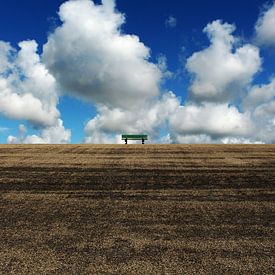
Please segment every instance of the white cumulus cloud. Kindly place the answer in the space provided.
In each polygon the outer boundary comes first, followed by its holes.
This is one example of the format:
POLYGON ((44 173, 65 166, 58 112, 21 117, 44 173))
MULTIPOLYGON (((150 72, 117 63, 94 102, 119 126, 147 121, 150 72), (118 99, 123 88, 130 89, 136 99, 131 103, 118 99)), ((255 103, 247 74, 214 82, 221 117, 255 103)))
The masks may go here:
POLYGON ((273 3, 273 5, 268 7, 267 9, 262 12, 255 26, 256 34, 256 38, 257 42, 261 45, 270 46, 275 46, 275 3, 273 3))
POLYGON ((97 5, 92 1, 88 0, 74 1, 70 0, 64 3, 60 8, 59 14, 62 24, 48 37, 48 41, 43 48, 43 59, 49 70, 54 76, 64 92, 76 97, 87 101, 96 106, 97 115, 85 125, 85 143, 120 143, 121 133, 148 133, 152 142, 157 140, 161 127, 166 127, 170 115, 179 106, 179 102, 173 93, 161 94, 159 87, 162 80, 171 77, 172 73, 167 70, 166 56, 162 55, 158 57, 157 64, 150 62, 150 50, 140 40, 138 36, 126 34, 121 31, 121 27, 125 22, 125 16, 117 11, 115 7, 115 1, 102 1, 101 5, 97 5))
POLYGON ((37 42, 33 41, 24 41, 19 43, 20 50, 17 51, 11 47, 9 43, 0 42, 0 113, 11 119, 26 120, 30 126, 39 129, 41 136, 34 135, 32 136, 25 136, 27 130, 24 125, 19 125, 19 133, 18 137, 8 136, 8 143, 66 143, 70 141, 70 131, 64 129, 62 120, 60 118, 60 114, 57 108, 58 100, 57 85, 54 77, 50 74, 41 61, 40 57, 37 53, 37 42))
MULTIPOLYGON (((203 138, 204 140, 216 139, 231 136, 235 137, 242 136, 249 136, 253 130, 253 125, 248 114, 243 114, 238 111, 236 107, 223 104, 208 103, 201 105, 196 105, 192 104, 180 107, 177 113, 174 114, 171 119, 171 127, 173 132, 177 135, 184 136, 197 135, 199 139, 203 138)), ((182 138, 178 140, 182 140, 182 138)))
POLYGON ((207 25, 203 31, 207 34, 210 40, 211 44, 209 47, 199 52, 194 53, 187 61, 186 68, 192 74, 194 79, 190 89, 190 96, 192 100, 198 101, 221 102, 227 102, 240 95, 242 91, 251 81, 255 73, 259 71, 261 66, 261 61, 258 48, 252 45, 248 44, 235 49, 234 45, 237 39, 231 34, 235 31, 235 26, 227 23, 222 23, 219 19, 207 25))
POLYGON ((256 85, 252 87, 248 94, 243 101, 243 106, 244 110, 249 111, 253 120, 257 127, 257 131, 255 131, 254 136, 263 141, 267 143, 275 143, 275 79, 272 79, 269 84, 256 85))
POLYGON ((87 0, 75 1, 71 0, 64 3, 60 8, 59 14, 62 24, 48 37, 48 41, 44 47, 43 58, 49 70, 55 77, 65 92, 82 99, 87 100, 95 104, 103 104, 111 108, 119 108, 128 109, 139 108, 149 99, 159 95, 159 84, 162 74, 157 65, 149 62, 150 54, 150 50, 140 41, 138 36, 125 34, 121 31, 121 27, 125 20, 124 15, 115 10, 115 2, 111 0, 102 1, 102 5, 96 5, 93 1, 87 0))
MULTIPOLYGON (((192 77, 189 89, 190 95, 183 107, 174 93, 161 91, 160 87, 164 80, 174 75, 167 68, 167 58, 160 54, 155 64, 150 59, 150 49, 142 43, 137 35, 123 33, 122 27, 125 22, 125 16, 117 10, 114 0, 102 0, 102 4, 96 4, 90 0, 70 0, 60 5, 59 16, 62 23, 48 37, 48 41, 43 47, 42 58, 37 52, 37 45, 35 41, 24 41, 19 44, 20 50, 13 49, 10 44, 0 41, 0 113, 9 118, 24 120, 32 127, 38 129, 38 135, 30 135, 25 125, 20 125, 18 136, 8 136, 8 143, 66 143, 70 141, 71 132, 64 127, 57 106, 61 93, 85 100, 96 107, 97 115, 85 124, 85 143, 121 143, 121 133, 142 133, 149 134, 150 142, 171 143, 268 143, 275 142, 275 80, 263 85, 253 85, 253 78, 261 69, 261 60, 258 48, 250 44, 240 45, 238 37, 234 36, 235 26, 218 20, 208 24, 204 29, 210 41, 210 46, 193 54, 187 59, 186 68, 192 77)), ((262 14, 256 25, 257 39, 263 44, 272 45, 273 29, 269 29, 273 22, 273 5, 262 14)), ((165 23, 169 27, 175 27, 177 23, 176 17, 170 16, 165 23)))
POLYGON ((268 84, 258 85, 252 86, 246 98, 244 99, 243 104, 246 110, 254 110, 263 104, 267 104, 273 102, 271 101, 275 101, 275 79, 272 79, 270 83, 268 84))
POLYGON ((242 111, 236 106, 232 104, 241 99, 250 86, 253 76, 261 69, 261 61, 258 48, 249 44, 236 48, 238 39, 231 34, 235 31, 235 26, 227 23, 223 23, 219 20, 216 20, 206 26, 203 31, 208 35, 211 43, 209 47, 193 54, 187 61, 186 67, 193 77, 189 90, 190 96, 185 105, 180 107, 170 118, 170 124, 171 138, 173 142, 186 143, 251 143, 259 141, 254 136, 256 129, 255 123, 252 118, 251 110, 246 110, 242 111))
POLYGON ((6 70, 10 68, 10 64, 11 65, 9 60, 11 56, 13 49, 10 44, 3 41, 0 41, 0 74, 4 73, 6 70))
POLYGON ((26 120, 37 126, 48 126, 54 124, 59 117, 59 112, 56 107, 58 101, 58 97, 56 93, 56 86, 55 79, 50 75, 45 67, 40 61, 40 56, 36 53, 37 49, 37 45, 35 41, 25 41, 20 43, 19 42, 20 49, 17 54, 7 43, 1 42, 2 46, 0 49, 0 56, 6 56, 6 62, 2 63, 2 74, 0 74, 0 112, 4 114, 7 117, 13 119, 21 119, 26 120))
POLYGON ((19 127, 19 131, 18 136, 9 136, 7 142, 10 144, 65 144, 70 142, 71 133, 70 130, 65 129, 63 125, 62 119, 58 119, 55 125, 54 125, 44 128, 40 131, 40 135, 27 135, 27 129, 22 123, 19 127))
POLYGON ((98 115, 93 119, 88 122, 85 128, 86 136, 85 143, 120 143, 121 133, 126 133, 137 134, 142 133, 149 134, 150 138, 150 142, 154 142, 158 141, 159 133, 160 129, 168 127, 169 120, 172 114, 179 108, 180 102, 172 92, 168 92, 163 95, 162 98, 147 103, 141 108, 137 110, 129 110, 117 108, 111 109, 105 106, 99 106, 98 111, 98 115))

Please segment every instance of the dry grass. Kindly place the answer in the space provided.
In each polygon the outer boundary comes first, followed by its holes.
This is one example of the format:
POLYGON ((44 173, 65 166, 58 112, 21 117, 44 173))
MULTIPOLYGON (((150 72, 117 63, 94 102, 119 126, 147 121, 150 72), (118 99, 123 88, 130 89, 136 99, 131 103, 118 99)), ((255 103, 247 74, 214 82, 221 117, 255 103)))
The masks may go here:
POLYGON ((274 223, 275 146, 253 145, 246 146, 198 145, 154 145, 106 146, 100 145, 26 146, 12 146, 2 145, 0 149, 0 188, 1 192, 0 209, 0 237, 1 241, 0 256, 0 274, 184 274, 274 274, 274 223))

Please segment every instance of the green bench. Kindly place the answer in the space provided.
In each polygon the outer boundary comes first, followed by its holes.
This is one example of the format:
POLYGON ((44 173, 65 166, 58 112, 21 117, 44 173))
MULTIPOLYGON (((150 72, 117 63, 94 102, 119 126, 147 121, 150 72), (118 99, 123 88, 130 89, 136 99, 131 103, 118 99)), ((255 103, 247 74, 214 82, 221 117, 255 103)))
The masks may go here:
POLYGON ((123 134, 122 136, 122 140, 126 141, 125 142, 126 145, 127 143, 127 141, 130 140, 141 140, 143 145, 144 143, 145 142, 143 141, 148 140, 148 136, 143 134, 139 135, 135 135, 123 134))

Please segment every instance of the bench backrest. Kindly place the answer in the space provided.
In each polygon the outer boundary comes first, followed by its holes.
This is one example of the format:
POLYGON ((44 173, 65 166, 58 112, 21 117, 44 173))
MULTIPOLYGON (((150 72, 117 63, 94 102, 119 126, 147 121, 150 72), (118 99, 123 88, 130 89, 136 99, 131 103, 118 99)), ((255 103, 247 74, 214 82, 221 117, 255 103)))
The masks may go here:
POLYGON ((143 140, 148 140, 148 136, 143 134, 139 135, 135 135, 123 134, 122 137, 122 139, 135 140, 140 140, 145 139, 143 140))

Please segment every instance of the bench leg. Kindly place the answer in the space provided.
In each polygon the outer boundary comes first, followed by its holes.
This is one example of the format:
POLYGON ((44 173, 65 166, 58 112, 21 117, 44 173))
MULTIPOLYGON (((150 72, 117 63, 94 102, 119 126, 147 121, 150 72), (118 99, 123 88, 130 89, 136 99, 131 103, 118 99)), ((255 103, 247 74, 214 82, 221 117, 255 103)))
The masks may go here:
POLYGON ((142 144, 144 144, 144 139, 142 139, 142 144))
POLYGON ((127 144, 127 137, 125 140, 125 144, 127 144))

